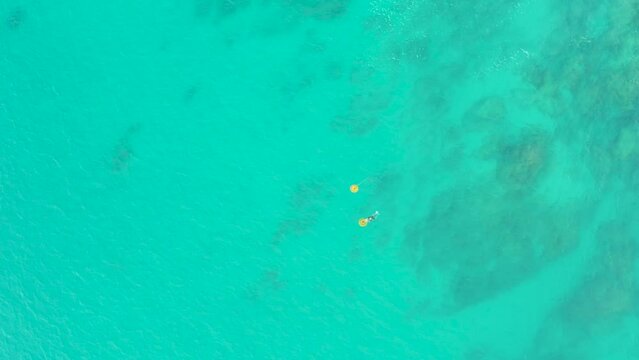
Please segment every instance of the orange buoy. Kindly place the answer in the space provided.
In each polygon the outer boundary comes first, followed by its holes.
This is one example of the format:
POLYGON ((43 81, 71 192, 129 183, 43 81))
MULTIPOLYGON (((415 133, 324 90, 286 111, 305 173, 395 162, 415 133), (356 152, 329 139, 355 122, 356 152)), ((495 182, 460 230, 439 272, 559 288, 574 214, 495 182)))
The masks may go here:
POLYGON ((368 220, 367 218, 361 218, 358 223, 360 227, 365 227, 367 226, 369 221, 368 220))
POLYGON ((359 186, 356 184, 352 184, 350 187, 350 191, 353 193, 357 193, 359 190, 359 186))

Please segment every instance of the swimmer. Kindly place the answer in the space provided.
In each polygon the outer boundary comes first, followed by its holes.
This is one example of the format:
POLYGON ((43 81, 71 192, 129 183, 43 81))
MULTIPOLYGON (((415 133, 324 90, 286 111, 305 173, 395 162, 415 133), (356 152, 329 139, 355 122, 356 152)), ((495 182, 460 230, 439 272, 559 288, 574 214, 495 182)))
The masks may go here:
POLYGON ((377 217, 379 214, 378 210, 377 212, 376 210, 372 215, 366 218, 367 220, 367 222, 371 222, 375 221, 377 217))
POLYGON ((378 210, 377 212, 376 210, 371 216, 364 218, 359 219, 359 221, 358 222, 360 227, 366 227, 370 221, 371 222, 372 222, 376 220, 376 218, 379 214, 378 210))

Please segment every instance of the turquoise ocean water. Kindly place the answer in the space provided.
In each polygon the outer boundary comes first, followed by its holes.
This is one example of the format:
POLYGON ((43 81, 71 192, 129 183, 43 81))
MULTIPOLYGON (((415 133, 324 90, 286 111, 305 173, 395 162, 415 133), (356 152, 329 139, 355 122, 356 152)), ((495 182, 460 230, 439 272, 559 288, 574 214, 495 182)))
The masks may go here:
POLYGON ((0 359, 457 359, 468 360, 545 359, 639 359, 639 1, 463 0, 151 0, 105 2, 9 0, 0 2, 0 359), (360 229, 357 220, 379 210, 378 221, 360 229), (358 194, 349 193, 351 183, 361 183, 358 194))

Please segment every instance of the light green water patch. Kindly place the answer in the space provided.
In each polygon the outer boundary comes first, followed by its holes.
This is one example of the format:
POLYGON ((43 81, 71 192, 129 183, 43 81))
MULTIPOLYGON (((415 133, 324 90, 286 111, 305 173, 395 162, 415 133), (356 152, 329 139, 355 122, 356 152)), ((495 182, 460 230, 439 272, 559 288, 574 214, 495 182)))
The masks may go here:
POLYGON ((555 3, 539 1, 348 1, 166 0, 158 2, 91 4, 19 2, 0 5, 0 152, 0 317, 6 325, 0 348, 5 358, 321 358, 482 359, 635 357, 637 281, 635 163, 639 157, 634 110, 633 1, 555 3), (356 220, 379 210, 378 220, 361 229, 356 220), (351 183, 361 183, 357 195, 348 191, 351 183))

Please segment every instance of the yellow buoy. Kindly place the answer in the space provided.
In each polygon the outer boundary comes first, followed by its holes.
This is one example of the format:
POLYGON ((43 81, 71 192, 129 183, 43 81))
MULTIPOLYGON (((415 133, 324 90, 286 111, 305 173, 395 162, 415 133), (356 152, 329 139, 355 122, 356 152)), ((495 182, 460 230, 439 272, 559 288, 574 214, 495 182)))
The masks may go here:
POLYGON ((352 184, 350 187, 350 191, 353 193, 357 193, 359 190, 359 186, 356 184, 352 184))
POLYGON ((359 223, 358 221, 360 227, 366 227, 368 223, 369 222, 367 218, 363 218, 359 219, 359 223))

